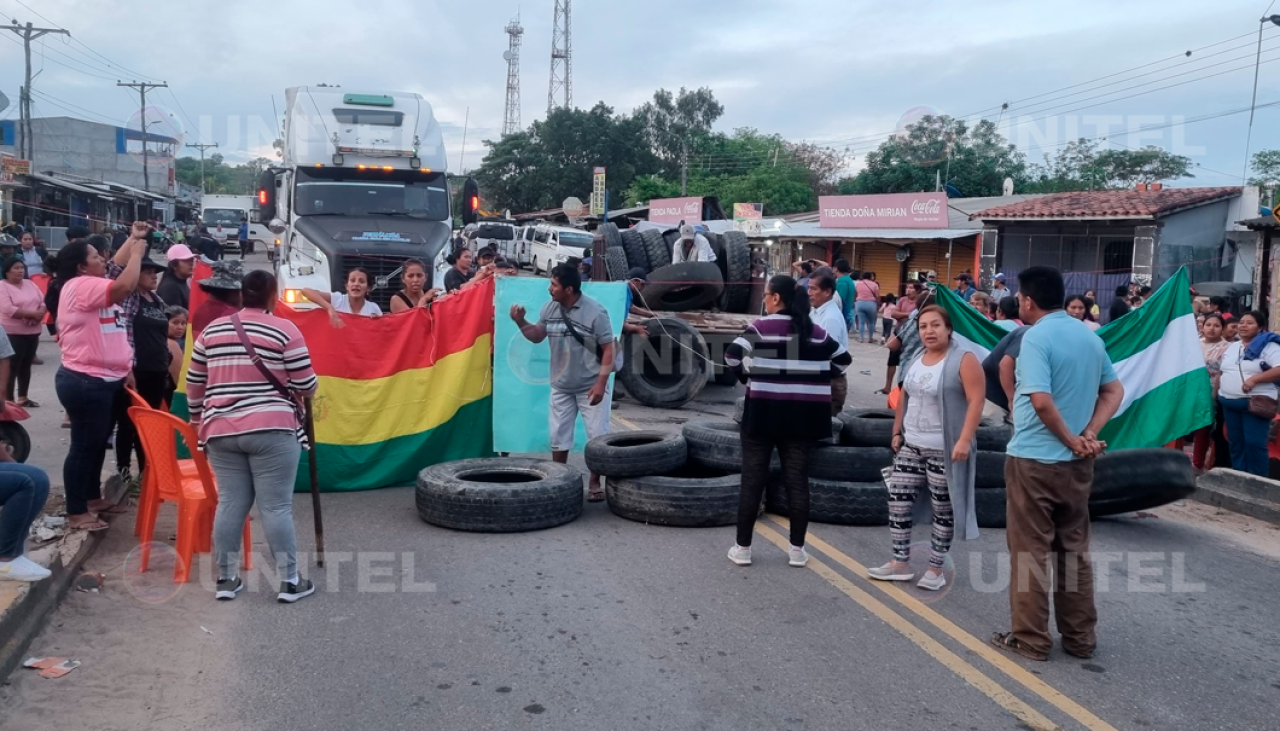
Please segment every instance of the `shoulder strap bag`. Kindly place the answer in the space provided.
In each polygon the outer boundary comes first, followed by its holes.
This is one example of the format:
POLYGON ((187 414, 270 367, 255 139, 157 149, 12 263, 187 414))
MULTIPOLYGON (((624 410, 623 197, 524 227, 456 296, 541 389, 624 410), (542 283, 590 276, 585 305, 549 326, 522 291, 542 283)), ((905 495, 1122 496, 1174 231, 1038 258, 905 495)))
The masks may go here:
POLYGON ((299 426, 305 424, 305 409, 301 401, 262 361, 244 329, 242 322, 237 312, 230 318, 239 340, 251 362, 268 383, 284 398, 292 403, 299 426))
MULTIPOLYGON (((1269 421, 1275 419, 1278 409, 1278 404, 1277 399, 1269 396, 1256 395, 1248 397, 1248 412, 1252 415, 1269 421)), ((1243 345, 1240 351, 1240 356, 1237 360, 1237 367, 1243 383, 1245 379, 1243 372, 1240 358, 1243 358, 1243 345)))
MULTIPOLYGON (((585 337, 578 331, 571 318, 568 310, 565 309, 563 305, 560 305, 560 311, 567 330, 572 338, 580 345, 594 354, 599 364, 603 362, 604 347, 597 341, 593 340, 593 347, 589 349, 585 341, 585 337)), ((615 356, 614 370, 617 370, 617 360, 615 356)))

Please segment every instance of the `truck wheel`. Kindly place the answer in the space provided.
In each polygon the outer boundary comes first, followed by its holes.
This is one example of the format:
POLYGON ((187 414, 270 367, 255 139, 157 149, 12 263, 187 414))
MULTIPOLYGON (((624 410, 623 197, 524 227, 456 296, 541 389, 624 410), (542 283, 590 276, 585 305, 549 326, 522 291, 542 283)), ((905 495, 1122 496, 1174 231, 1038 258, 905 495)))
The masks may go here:
POLYGON ((705 469, 716 470, 727 472, 740 472, 742 467, 740 431, 738 424, 730 421, 693 421, 685 424, 681 430, 687 444, 689 464, 705 469))
POLYGON ((891 447, 892 431, 895 414, 891 409, 855 409, 842 412, 839 418, 844 422, 843 441, 850 446, 873 447, 891 447))
POLYGON ((592 472, 612 478, 618 478, 665 474, 683 467, 687 459, 686 441, 682 435, 656 431, 630 431, 603 435, 588 442, 585 448, 584 456, 587 467, 592 472))
MULTIPOLYGON (((810 521, 846 525, 887 525, 889 521, 888 508, 888 489, 882 482, 872 483, 836 481, 810 478, 810 521)), ((780 476, 770 476, 766 491, 766 508, 771 512, 785 516, 789 515, 788 497, 780 476)))
POLYGON ((626 355, 623 368, 618 374, 628 393, 645 406, 661 408, 676 408, 695 398, 705 386, 710 373, 709 350, 705 340, 690 324, 675 318, 655 318, 646 322, 647 334, 627 334, 623 339, 626 355))
POLYGON ((599 226, 599 230, 606 243, 607 248, 622 248, 623 245, 619 229, 615 223, 607 222, 599 226))
POLYGON ((628 271, 629 271, 624 250, 618 247, 610 247, 606 250, 605 259, 606 270, 610 281, 620 282, 626 280, 628 271))
POLYGON ((706 527, 730 525, 736 523, 740 489, 740 475, 701 469, 694 467, 683 467, 667 474, 606 480, 606 495, 611 511, 621 517, 638 522, 681 527, 706 527))
POLYGON ((422 470, 418 476, 415 495, 418 514, 425 522, 457 530, 483 532, 515 532, 548 528, 572 521, 581 514, 583 507, 582 475, 577 469, 553 462, 526 458, 479 458, 437 464, 422 470))
POLYGON ((1190 496, 1195 490, 1194 474, 1189 458, 1183 453, 1172 449, 1152 448, 1117 451, 1105 454, 1095 460, 1093 484, 1089 504, 1091 517, 1098 517, 1154 508, 1190 496))
POLYGON ((628 229, 620 232, 620 236, 628 264, 628 269, 638 267, 643 269, 648 273, 651 269, 640 232, 633 229, 628 229))
POLYGON ((714 303, 723 291, 724 284, 717 264, 702 262, 688 262, 663 267, 650 272, 650 282, 643 291, 643 296, 650 309, 665 311, 679 312, 704 308, 714 303))
POLYGON ((672 249, 666 246, 665 240, 661 232, 651 229, 640 232, 650 270, 656 270, 671 265, 672 261, 672 249))
MULTIPOLYGON (((727 276, 726 259, 724 252, 722 236, 713 232, 707 232, 702 235, 707 239, 712 250, 716 258, 716 264, 721 273, 721 279, 726 283, 729 281, 727 276)), ((716 300, 714 307, 721 312, 728 312, 727 307, 727 287, 716 300)))
POLYGON ((745 312, 748 306, 751 283, 751 265, 750 252, 746 235, 739 231, 730 231, 721 235, 722 247, 724 253, 725 265, 722 269, 725 273, 725 311, 736 313, 745 312))

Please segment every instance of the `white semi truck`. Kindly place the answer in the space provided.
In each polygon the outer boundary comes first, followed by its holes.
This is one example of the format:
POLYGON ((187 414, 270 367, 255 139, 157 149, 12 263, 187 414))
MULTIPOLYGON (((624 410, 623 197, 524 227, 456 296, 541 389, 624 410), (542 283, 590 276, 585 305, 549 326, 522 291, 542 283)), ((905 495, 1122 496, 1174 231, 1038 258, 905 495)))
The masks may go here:
POLYGON ((358 266, 369 273, 372 300, 387 311, 392 294, 401 287, 400 276, 405 260, 419 259, 429 264, 449 242, 452 220, 442 133, 429 103, 416 93, 371 91, 353 92, 337 87, 292 87, 285 91, 284 150, 283 166, 264 172, 258 186, 262 217, 282 242, 275 266, 282 300, 293 306, 310 306, 300 292, 307 287, 322 291, 343 291, 347 273, 358 266))
POLYGON ((269 251, 274 238, 265 224, 260 219, 257 201, 253 195, 230 195, 211 194, 202 196, 201 207, 201 221, 223 248, 239 250, 238 237, 239 226, 242 220, 248 222, 249 237, 257 251, 269 251))

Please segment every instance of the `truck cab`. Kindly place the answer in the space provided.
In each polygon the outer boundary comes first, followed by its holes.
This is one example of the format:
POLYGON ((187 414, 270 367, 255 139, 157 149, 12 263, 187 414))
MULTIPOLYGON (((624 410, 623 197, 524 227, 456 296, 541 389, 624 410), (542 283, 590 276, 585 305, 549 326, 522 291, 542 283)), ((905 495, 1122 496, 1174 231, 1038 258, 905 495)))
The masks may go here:
POLYGON ((400 275, 407 260, 416 259, 429 263, 447 246, 451 231, 451 212, 442 135, 430 105, 419 94, 404 92, 349 92, 337 87, 295 87, 286 90, 284 166, 265 172, 259 186, 259 203, 281 242, 276 268, 281 299, 293 307, 310 307, 300 290, 343 291, 348 272, 358 267, 368 271, 371 288, 369 299, 387 311, 392 295, 401 288, 400 275))

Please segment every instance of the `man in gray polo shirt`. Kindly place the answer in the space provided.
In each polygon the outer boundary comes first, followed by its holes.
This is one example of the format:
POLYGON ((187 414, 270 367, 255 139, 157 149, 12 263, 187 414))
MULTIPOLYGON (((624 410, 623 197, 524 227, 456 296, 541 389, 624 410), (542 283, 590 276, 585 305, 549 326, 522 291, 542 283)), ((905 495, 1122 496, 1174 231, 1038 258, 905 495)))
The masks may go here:
MULTIPOLYGON (((539 343, 550 337, 551 393, 549 423, 553 461, 565 463, 573 446, 576 418, 581 413, 589 439, 608 433, 610 411, 608 399, 609 377, 613 371, 615 343, 607 311, 599 302, 581 293, 581 277, 576 268, 566 263, 557 266, 551 271, 550 300, 540 311, 538 325, 525 321, 526 309, 520 305, 512 305, 510 316, 530 342, 539 343)), ((604 499, 599 474, 591 473, 588 500, 595 503, 604 499)))

